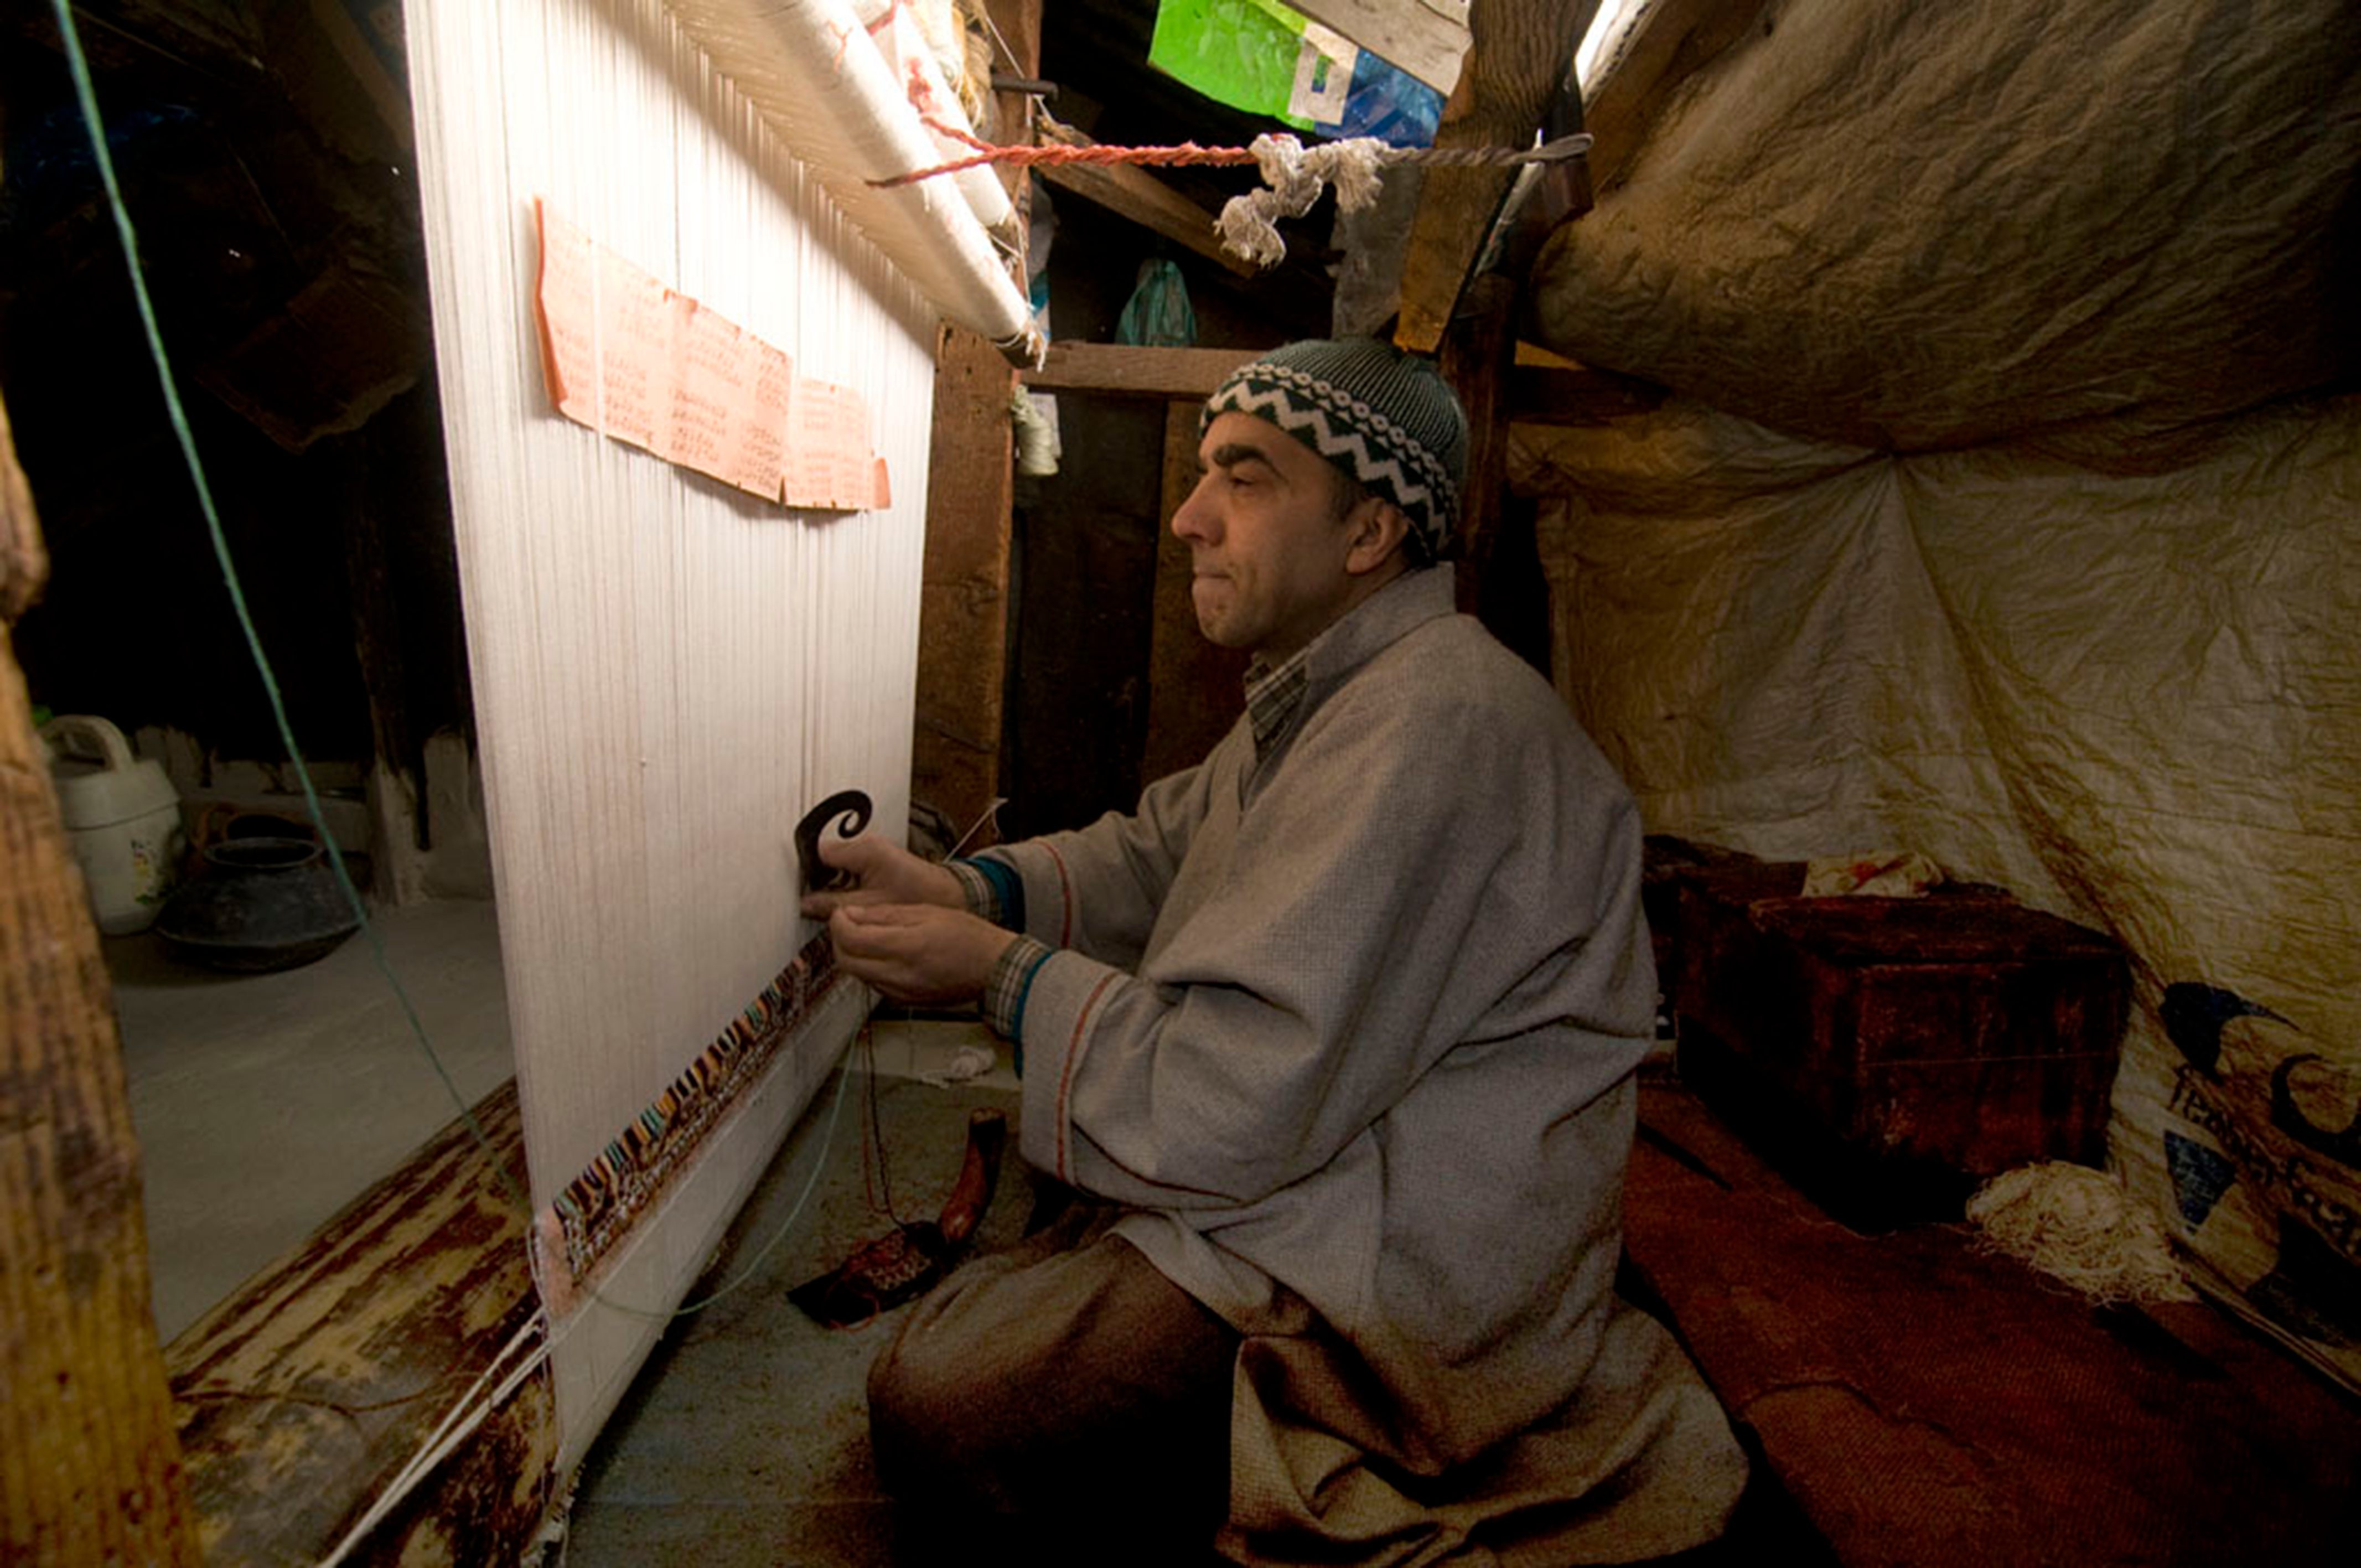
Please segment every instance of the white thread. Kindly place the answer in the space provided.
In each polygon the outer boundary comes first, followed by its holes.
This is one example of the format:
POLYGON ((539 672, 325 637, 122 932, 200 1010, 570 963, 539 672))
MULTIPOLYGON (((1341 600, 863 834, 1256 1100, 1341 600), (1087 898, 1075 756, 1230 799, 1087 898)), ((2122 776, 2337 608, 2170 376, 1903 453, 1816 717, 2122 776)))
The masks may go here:
MULTIPOLYGON (((889 833, 906 816, 936 313, 843 215, 658 0, 412 0, 406 15, 438 361, 525 1146, 538 1212, 656 1099, 808 937, 780 843, 812 801, 842 787, 867 788, 889 833), (781 511, 560 419, 548 407, 532 307, 538 261, 530 213, 542 195, 604 246, 792 356, 796 375, 854 387, 867 401, 895 498, 886 510, 825 517, 781 511)), ((638 1226, 632 1293, 669 1310, 729 1221, 730 1204, 775 1150, 734 1116, 638 1226)), ((661 1330, 654 1320, 574 1335, 561 1321, 548 1336, 565 1448, 577 1448, 661 1330)), ((823 1060, 782 1065, 817 1086, 823 1060)))

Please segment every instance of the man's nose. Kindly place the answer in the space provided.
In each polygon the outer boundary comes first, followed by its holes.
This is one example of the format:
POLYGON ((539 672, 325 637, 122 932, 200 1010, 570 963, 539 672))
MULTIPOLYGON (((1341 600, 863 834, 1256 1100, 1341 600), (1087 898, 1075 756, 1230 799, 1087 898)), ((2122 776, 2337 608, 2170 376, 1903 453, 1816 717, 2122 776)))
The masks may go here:
POLYGON ((1208 498, 1208 477, 1202 477, 1176 510, 1170 523, 1175 536, 1184 541, 1202 543, 1213 542, 1217 520, 1215 510, 1208 498))

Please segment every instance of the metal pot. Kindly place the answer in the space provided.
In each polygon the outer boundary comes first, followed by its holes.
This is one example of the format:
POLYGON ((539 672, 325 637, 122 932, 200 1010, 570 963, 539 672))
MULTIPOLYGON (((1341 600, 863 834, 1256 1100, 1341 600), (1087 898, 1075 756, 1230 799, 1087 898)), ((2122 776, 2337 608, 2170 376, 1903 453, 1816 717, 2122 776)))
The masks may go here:
POLYGON ((318 960, 341 944, 359 927, 359 919, 316 840, 288 837, 231 836, 203 849, 204 869, 168 902, 155 923, 156 932, 174 957, 219 969, 252 972, 290 969, 318 960))

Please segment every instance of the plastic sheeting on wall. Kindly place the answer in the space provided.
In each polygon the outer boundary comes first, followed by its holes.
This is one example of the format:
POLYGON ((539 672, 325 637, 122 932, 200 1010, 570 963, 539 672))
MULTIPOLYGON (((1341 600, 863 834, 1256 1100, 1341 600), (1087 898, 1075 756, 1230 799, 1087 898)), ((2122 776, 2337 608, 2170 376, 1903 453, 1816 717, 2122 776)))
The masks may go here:
POLYGON ((2343 0, 1991 0, 1970 5, 1905 0, 1792 0, 1698 77, 1653 127, 1623 185, 1555 236, 1535 275, 1543 342, 1587 365, 1637 375, 1784 429, 1895 450, 1949 448, 2038 434, 2055 449, 2115 466, 2180 464, 2179 430, 2361 371, 2361 7, 2343 0))
POLYGON ((1218 102, 1331 137, 1374 137, 1398 148, 1432 147, 1444 106, 1443 94, 1375 53, 1277 0, 1160 0, 1148 62, 1218 102))
POLYGON ((1787 858, 1896 844, 1929 852, 1960 877, 2003 882, 2034 903, 2115 932, 2134 952, 2139 986, 2111 1125, 2112 1155, 2218 1295, 2353 1383, 2361 1384, 2361 397, 2250 415, 2216 432, 2197 462, 2166 474, 2113 477, 2005 447, 1905 458, 1802 441, 1684 402, 1608 429, 1516 430, 1512 469, 1523 488, 1559 494, 1543 508, 1542 546, 1554 587, 1560 688, 1639 795, 1650 827, 1787 858))

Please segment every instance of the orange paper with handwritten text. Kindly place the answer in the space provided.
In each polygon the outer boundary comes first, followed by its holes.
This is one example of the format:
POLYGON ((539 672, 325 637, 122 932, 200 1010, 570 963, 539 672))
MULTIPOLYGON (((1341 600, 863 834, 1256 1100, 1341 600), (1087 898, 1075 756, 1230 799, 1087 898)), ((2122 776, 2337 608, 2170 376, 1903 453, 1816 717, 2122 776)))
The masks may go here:
POLYGON ((789 356, 625 261, 537 201, 542 264, 537 294, 546 384, 558 412, 577 422, 778 504, 817 510, 877 510, 891 504, 886 466, 871 445, 866 403, 853 389, 796 377, 789 356))

